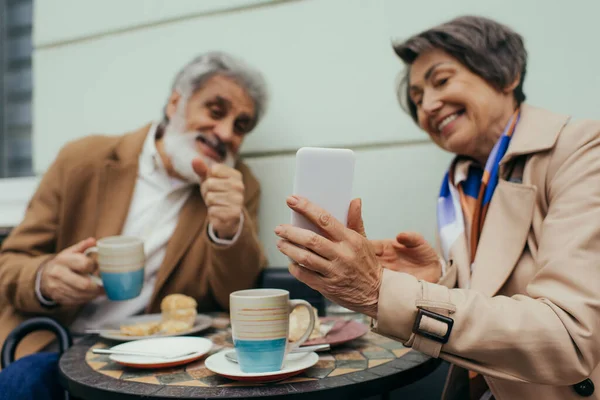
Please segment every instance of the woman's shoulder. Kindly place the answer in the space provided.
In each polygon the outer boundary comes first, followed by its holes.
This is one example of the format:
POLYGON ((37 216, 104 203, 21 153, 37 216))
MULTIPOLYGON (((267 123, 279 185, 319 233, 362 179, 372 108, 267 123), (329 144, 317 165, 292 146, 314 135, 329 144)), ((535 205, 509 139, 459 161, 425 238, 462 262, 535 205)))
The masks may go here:
POLYGON ((528 154, 526 161, 531 172, 531 177, 536 186, 550 187, 552 181, 556 184, 555 178, 558 174, 562 177, 566 176, 573 180, 585 170, 589 170, 600 158, 600 121, 588 119, 578 119, 566 114, 560 114, 541 108, 525 105, 523 111, 524 135, 530 138, 521 137, 520 141, 528 143, 535 143, 530 148, 536 150, 528 154))
POLYGON ((546 171, 545 174, 548 187, 559 187, 571 181, 580 179, 584 176, 595 175, 600 181, 600 121, 596 120, 570 118, 560 131, 553 147, 547 155, 546 171))
POLYGON ((556 146, 573 145, 580 142, 585 142, 592 140, 600 135, 600 120, 584 119, 578 119, 568 114, 559 113, 527 104, 522 104, 522 113, 520 125, 525 124, 527 131, 537 131, 535 135, 552 136, 556 146))
POLYGON ((582 119, 579 120, 571 118, 564 126, 557 138, 555 146, 553 150, 553 158, 560 160, 565 160, 572 155, 579 152, 583 152, 587 150, 594 150, 600 152, 600 120, 582 119))
POLYGON ((523 125, 527 135, 533 135, 536 137, 522 138, 525 141, 534 143, 533 148, 537 147, 540 150, 549 150, 553 158, 562 158, 595 141, 600 139, 600 120, 582 119, 578 119, 566 114, 557 113, 546 109, 533 106, 526 104, 522 104, 522 120, 518 125, 523 125))
POLYGON ((562 141, 589 141, 600 137, 600 120, 584 119, 576 120, 578 119, 571 118, 565 126, 561 135, 562 141))

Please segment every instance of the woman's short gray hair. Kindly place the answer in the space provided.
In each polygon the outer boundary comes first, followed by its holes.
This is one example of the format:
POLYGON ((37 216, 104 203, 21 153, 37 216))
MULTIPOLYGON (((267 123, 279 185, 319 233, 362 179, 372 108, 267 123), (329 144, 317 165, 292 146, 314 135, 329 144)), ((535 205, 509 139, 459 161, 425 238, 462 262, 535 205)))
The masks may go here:
POLYGON ((517 104, 521 104, 526 98, 523 89, 523 84, 526 72, 527 54, 522 36, 506 26, 490 19, 476 16, 462 16, 422 32, 413 36, 401 43, 394 45, 394 50, 407 67, 397 87, 397 95, 402 106, 417 123, 417 111, 416 106, 408 96, 410 67, 420 54, 432 49, 440 49, 452 56, 473 72, 481 77, 491 85, 499 90, 504 89, 519 78, 518 86, 514 89, 514 96, 517 104))
MULTIPOLYGON (((208 80, 215 76, 223 76, 231 79, 243 88, 253 101, 255 110, 255 126, 264 115, 267 107, 268 97, 266 81, 260 71, 250 66, 243 61, 229 54, 217 51, 213 51, 199 55, 182 68, 175 77, 171 87, 172 91, 176 91, 186 100, 197 91, 201 89, 208 80)), ((163 123, 167 123, 168 119, 165 111, 163 119, 163 123)))

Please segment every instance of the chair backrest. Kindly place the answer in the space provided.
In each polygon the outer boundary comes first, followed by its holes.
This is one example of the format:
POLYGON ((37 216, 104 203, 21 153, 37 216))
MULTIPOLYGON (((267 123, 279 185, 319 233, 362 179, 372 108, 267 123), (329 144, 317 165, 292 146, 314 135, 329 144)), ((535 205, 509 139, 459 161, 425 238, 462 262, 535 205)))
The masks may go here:
POLYGON ((270 288, 283 289, 290 292, 290 299, 302 299, 308 301, 311 305, 317 309, 319 316, 325 316, 326 305, 326 301, 323 295, 298 280, 290 274, 287 268, 283 267, 269 267, 262 271, 257 284, 257 287, 262 288, 270 288))
POLYGON ((18 344, 23 338, 34 331, 43 330, 51 331, 57 336, 60 355, 72 345, 72 339, 70 334, 67 329, 57 322, 50 318, 46 317, 34 317, 23 322, 10 332, 3 344, 0 354, 0 362, 3 370, 11 363, 15 361, 15 355, 18 344))
POLYGON ((4 240, 10 233, 12 229, 11 228, 1 227, 0 228, 0 245, 1 247, 2 243, 4 240))
MULTIPOLYGON (((41 330, 51 331, 57 336, 59 348, 59 354, 61 354, 69 348, 72 344, 72 338, 68 330, 59 323, 48 317, 34 317, 23 322, 10 332, 5 341, 0 352, 0 363, 3 370, 10 364, 15 361, 15 355, 18 344, 22 339, 30 333, 41 330)), ((69 392, 64 390, 64 400, 72 400, 69 392)))

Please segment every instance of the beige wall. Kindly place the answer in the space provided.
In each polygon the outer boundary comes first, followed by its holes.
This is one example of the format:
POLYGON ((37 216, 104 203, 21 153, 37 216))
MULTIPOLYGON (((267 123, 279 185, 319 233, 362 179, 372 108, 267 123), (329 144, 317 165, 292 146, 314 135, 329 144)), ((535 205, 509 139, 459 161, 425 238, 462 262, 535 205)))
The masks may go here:
POLYGON ((530 53, 530 66, 526 87, 531 102, 581 117, 595 117, 597 108, 596 94, 600 92, 599 56, 595 52, 594 17, 600 10, 598 3, 582 0, 567 2, 518 1, 432 0, 425 2, 362 0, 302 0, 290 1, 246 0, 124 0, 39 0, 35 2, 34 105, 34 160, 36 172, 42 173, 66 141, 94 132, 119 134, 159 117, 173 74, 185 62, 200 52, 219 48, 237 54, 264 71, 271 86, 272 102, 266 119, 248 139, 243 148, 247 160, 263 184, 264 196, 260 217, 262 239, 268 251, 271 265, 284 265, 287 260, 276 251, 272 227, 290 219, 283 199, 291 192, 295 151, 302 146, 332 146, 353 148, 358 152, 354 195, 362 197, 368 234, 374 238, 389 237, 402 230, 417 230, 431 239, 434 231, 436 195, 449 156, 436 149, 399 108, 394 93, 395 77, 401 66, 390 47, 391 37, 404 37, 457 14, 482 13, 510 24, 525 35, 530 53))

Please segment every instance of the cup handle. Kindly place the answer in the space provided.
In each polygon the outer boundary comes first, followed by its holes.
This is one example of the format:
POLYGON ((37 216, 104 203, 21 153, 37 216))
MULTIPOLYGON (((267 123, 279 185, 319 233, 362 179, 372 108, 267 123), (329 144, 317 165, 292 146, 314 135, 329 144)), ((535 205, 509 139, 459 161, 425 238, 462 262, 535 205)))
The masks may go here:
POLYGON ((94 246, 86 249, 83 253, 85 256, 89 256, 92 253, 97 253, 98 251, 98 247, 94 246))
MULTIPOLYGON (((90 274, 88 274, 89 278, 97 285, 101 287, 103 287, 103 283, 101 279, 97 276, 90 274)), ((83 253, 86 257, 93 253, 98 253, 98 247, 94 246, 86 249, 83 253)))
POLYGON ((296 307, 306 307, 309 312, 310 320, 309 325, 306 331, 299 340, 293 343, 288 343, 287 353, 299 347, 308 339, 314 328, 316 322, 315 317, 312 306, 307 301, 303 300, 289 300, 289 310, 290 314, 296 307))

